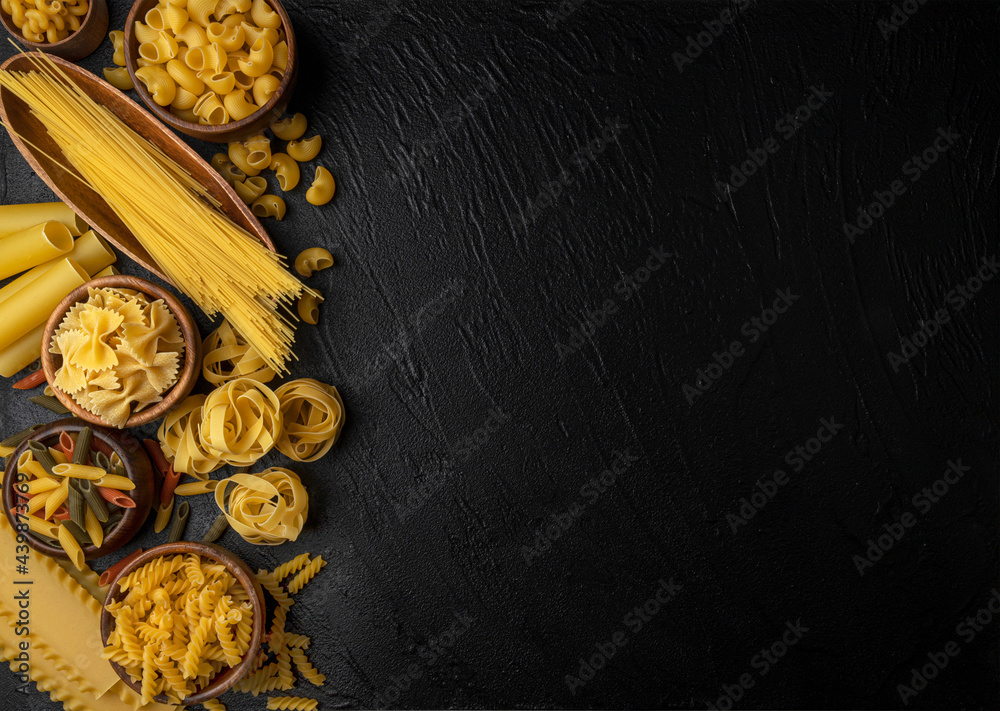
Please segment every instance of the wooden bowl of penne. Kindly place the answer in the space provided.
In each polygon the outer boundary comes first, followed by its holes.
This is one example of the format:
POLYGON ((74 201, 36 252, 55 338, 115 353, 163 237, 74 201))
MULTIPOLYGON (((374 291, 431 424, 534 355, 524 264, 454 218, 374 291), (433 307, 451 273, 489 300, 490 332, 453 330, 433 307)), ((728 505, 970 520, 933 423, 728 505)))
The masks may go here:
POLYGON ((84 561, 111 554, 132 539, 148 518, 154 495, 154 476, 151 463, 142 444, 128 433, 94 426, 76 418, 68 418, 42 426, 21 443, 8 459, 3 482, 3 500, 5 512, 14 529, 24 534, 27 544, 47 556, 70 561, 81 568, 84 561), (51 458, 47 460, 39 449, 47 449, 51 458))
POLYGON ((58 400, 76 416, 96 425, 122 428, 140 426, 160 418, 190 394, 200 374, 202 351, 201 337, 193 317, 172 293, 146 280, 123 275, 95 278, 69 293, 52 312, 43 331, 41 357, 45 377, 58 400), (67 340, 69 332, 82 330, 87 339, 76 346, 67 340))
POLYGON ((28 50, 39 50, 75 62, 93 53, 102 42, 108 30, 109 16, 106 0, 76 0, 60 3, 42 0, 4 0, 0 9, 0 20, 16 41, 28 50))
POLYGON ((282 116, 291 98, 297 76, 297 47, 291 21, 279 0, 182 0, 164 5, 155 0, 135 0, 124 27, 124 60, 135 89, 151 112, 175 130, 202 140, 222 143, 242 140, 261 132, 282 116))
POLYGON ((268 613, 262 588, 256 576, 242 560, 221 546, 200 542, 181 542, 159 545, 140 554, 123 567, 110 584, 101 617, 101 636, 106 647, 104 655, 125 684, 144 696, 144 701, 191 706, 213 699, 232 688, 240 679, 256 668, 255 663, 264 635, 268 613), (134 630, 140 625, 152 625, 165 632, 139 636, 134 630), (148 648, 151 666, 142 665, 148 648), (189 595, 197 602, 187 604, 181 602, 189 595))

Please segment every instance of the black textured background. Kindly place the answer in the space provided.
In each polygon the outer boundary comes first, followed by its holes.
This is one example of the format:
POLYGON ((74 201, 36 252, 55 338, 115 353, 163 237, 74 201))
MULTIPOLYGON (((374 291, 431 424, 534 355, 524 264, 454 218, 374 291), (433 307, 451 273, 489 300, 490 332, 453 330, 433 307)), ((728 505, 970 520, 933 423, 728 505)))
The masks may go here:
MULTIPOLYGON (((995 3, 929 2, 889 32, 894 5, 878 3, 533 3, 289 1, 304 62, 294 105, 325 138, 321 161, 339 181, 336 200, 321 209, 305 204, 303 186, 290 197, 287 219, 267 224, 283 253, 326 244, 338 265, 311 280, 327 297, 319 327, 301 327, 294 372, 338 385, 349 419, 339 446, 322 462, 298 467, 312 494, 309 525, 299 541, 273 549, 247 545, 230 532, 223 541, 254 566, 271 566, 307 549, 331 562, 290 611, 290 628, 313 636, 312 660, 329 678, 323 689, 297 688, 332 707, 706 707, 743 676, 753 682, 736 706, 754 708, 893 708, 917 668, 954 641, 959 655, 908 704, 911 708, 998 707, 998 623, 995 615, 970 641, 965 621, 997 595, 998 280, 962 303, 954 291, 998 252, 998 7, 995 3), (896 180, 907 190, 852 243, 842 227, 896 180), (905 513, 917 523, 861 576, 854 558, 905 513), (780 468, 789 476, 770 502, 735 533, 729 517, 780 468), (889 355, 941 308, 950 319, 907 363, 894 363, 889 355), (683 391, 735 340, 743 349, 707 392, 688 398, 683 391), (677 56, 725 8, 736 18, 679 73, 677 56), (734 165, 763 146, 773 148, 765 165, 737 189, 719 190, 734 165), (815 435, 825 417, 843 427, 802 467, 785 454, 815 435), (809 628, 783 658, 765 669, 756 654, 780 638, 787 622, 809 628), (971 470, 934 504, 913 501, 958 459, 971 470), (681 587, 641 628, 629 612, 654 596, 662 580, 681 587), (939 128, 958 135, 914 183, 912 156, 932 147, 939 128), (569 679, 603 644, 625 642, 581 688, 569 679), (790 290, 792 304, 761 337, 753 325, 778 291, 790 290), (814 86, 833 95, 793 132, 784 117, 807 100, 814 86), (661 269, 641 272, 651 249, 669 252, 661 269), (456 613, 473 619, 455 639, 444 638, 456 613)), ((52 196, 5 137, 0 140, 3 203, 39 202, 52 196)), ((2 431, 52 417, 9 390, 0 394, 2 431)), ((188 533, 199 538, 214 516, 208 497, 200 497, 188 533)), ((95 72, 112 63, 108 42, 82 64, 95 72)), ((264 709, 264 700, 228 693, 229 709, 264 709)), ((51 709, 48 698, 36 693, 13 708, 51 709)), ((112 27, 121 27, 129 5, 111 0, 112 27)), ((15 678, 4 671, 0 689, 7 699, 15 678)), ((149 529, 133 545, 158 542, 149 529)))

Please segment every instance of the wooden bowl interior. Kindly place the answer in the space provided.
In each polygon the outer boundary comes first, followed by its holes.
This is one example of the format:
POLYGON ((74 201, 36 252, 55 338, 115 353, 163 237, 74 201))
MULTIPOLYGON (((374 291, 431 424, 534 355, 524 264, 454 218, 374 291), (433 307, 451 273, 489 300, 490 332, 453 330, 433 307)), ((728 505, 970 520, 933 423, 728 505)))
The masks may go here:
POLYGON ((13 18, 7 13, 0 10, 0 21, 17 42, 29 50, 38 50, 53 54, 75 62, 92 53, 102 42, 107 31, 108 15, 106 0, 90 0, 87 12, 84 16, 79 29, 71 33, 64 39, 54 43, 39 43, 27 40, 13 22, 13 18))
POLYGON ((167 124, 188 135, 204 140, 216 142, 226 142, 244 139, 267 128, 273 120, 280 118, 290 99, 293 86, 297 77, 297 47, 291 21, 279 0, 264 0, 280 16, 288 49, 288 61, 280 84, 266 104, 248 117, 217 126, 206 125, 186 121, 174 115, 167 108, 158 105, 135 74, 139 42, 134 31, 134 22, 143 21, 147 12, 157 6, 159 0, 136 0, 126 20, 124 42, 126 65, 136 91, 151 112, 167 124))
MULTIPOLYGON (((156 546, 138 556, 121 570, 111 583, 104 604, 101 617, 101 635, 105 646, 114 627, 114 619, 105 606, 125 598, 125 594, 118 585, 123 578, 155 558, 180 554, 195 554, 223 564, 248 592, 254 609, 254 616, 249 647, 240 664, 223 670, 205 687, 185 699, 184 705, 191 706, 216 697, 227 691, 241 679, 250 669, 262 643, 267 613, 262 589, 255 575, 245 563, 231 552, 218 545, 198 542, 178 542, 156 546)), ((116 673, 130 687, 137 692, 141 691, 140 684, 133 682, 127 672, 121 665, 109 660, 116 673)), ((153 698, 160 703, 171 703, 164 694, 153 698)))
MULTIPOLYGON (((133 538, 146 521, 152 507, 154 484, 152 465, 141 443, 129 434, 91 425, 76 418, 66 418, 42 427, 26 440, 8 457, 3 482, 3 500, 5 513, 12 526, 17 526, 16 516, 10 510, 17 505, 15 486, 17 461, 28 445, 28 441, 38 441, 51 447, 58 443, 59 436, 63 431, 75 434, 90 425, 93 434, 92 448, 103 452, 108 456, 115 452, 124 464, 126 476, 137 485, 135 489, 127 493, 137 505, 133 508, 125 509, 120 523, 107 534, 101 546, 88 545, 82 547, 85 559, 89 560, 102 557, 116 551, 133 538)), ((65 560, 70 558, 61 547, 52 546, 38 538, 28 530, 25 534, 28 545, 47 556, 65 560)))
MULTIPOLYGON (((8 90, 0 88, 0 115, 12 130, 11 138, 31 166, 53 191, 92 227, 116 247, 142 266, 166 281, 170 281, 145 248, 102 197, 64 167, 72 165, 39 119, 34 116, 28 106, 8 90)), ((106 82, 71 63, 56 57, 50 57, 61 72, 93 99, 107 108, 140 135, 162 150, 196 179, 220 205, 219 211, 274 251, 274 245, 261 224, 220 175, 184 142, 126 96, 106 82)), ((0 69, 12 71, 51 71, 28 54, 18 54, 4 62, 0 69)))
POLYGON ((131 415, 126 423, 125 427, 136 427, 159 419, 188 395, 194 387, 200 373, 202 344, 199 331, 193 318, 181 302, 168 291, 144 279, 122 275, 115 275, 91 280, 67 295, 51 314, 43 332, 41 355, 42 365, 46 379, 59 401, 78 417, 101 426, 108 426, 98 416, 83 408, 68 394, 54 386, 57 369, 62 365, 62 356, 49 352, 49 344, 66 314, 73 305, 88 298, 88 289, 108 287, 137 290, 145 294, 153 300, 161 299, 176 318, 185 343, 182 365, 178 373, 178 380, 163 396, 161 401, 131 415))

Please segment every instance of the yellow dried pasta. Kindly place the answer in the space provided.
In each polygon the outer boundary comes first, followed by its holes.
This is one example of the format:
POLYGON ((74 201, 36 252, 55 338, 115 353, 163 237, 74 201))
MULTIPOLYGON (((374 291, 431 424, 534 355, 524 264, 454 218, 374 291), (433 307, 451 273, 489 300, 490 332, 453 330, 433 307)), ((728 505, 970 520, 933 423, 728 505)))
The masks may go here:
POLYGON ((202 407, 203 412, 200 432, 202 448, 228 464, 235 466, 251 465, 271 450, 282 431, 282 420, 278 398, 270 388, 263 384, 248 378, 239 378, 221 385, 207 397, 202 407))
POLYGON ((215 386, 237 378, 248 378, 263 383, 269 383, 275 376, 275 371, 271 369, 260 355, 225 319, 221 325, 204 340, 203 377, 215 386))
POLYGON ((131 414, 162 400, 163 394, 177 382, 184 351, 184 343, 176 318, 161 300, 150 302, 146 296, 134 291, 109 288, 90 288, 87 299, 71 307, 56 330, 49 346, 50 352, 62 356, 62 363, 57 370, 53 386, 72 396, 80 405, 114 427, 123 428, 131 414))
POLYGON ((158 430, 158 439, 165 456, 171 461, 176 472, 188 474, 199 479, 205 479, 207 474, 223 466, 224 462, 213 453, 203 448, 200 434, 202 419, 202 406, 206 399, 206 395, 191 395, 164 418, 158 430))
POLYGON ((220 510, 225 513, 230 526, 248 542, 260 545, 274 545, 296 540, 304 525, 308 515, 308 495, 298 476, 293 472, 284 468, 274 467, 257 474, 235 474, 228 478, 220 481, 215 490, 215 501, 220 510), (229 494, 227 509, 226 500, 227 490, 229 494))
POLYGON ((345 412, 342 400, 336 388, 313 379, 304 378, 285 383, 274 392, 279 399, 283 425, 283 430, 277 441, 277 448, 288 457, 298 462, 313 462, 324 456, 338 440, 345 420, 345 412))
POLYGON ((158 693, 164 693, 171 703, 178 704, 204 686, 222 670, 240 663, 249 649, 250 631, 255 611, 252 604, 244 599, 247 593, 225 567, 193 555, 156 558, 122 579, 120 586, 125 595, 122 599, 106 606, 116 621, 102 657, 115 660, 141 685, 143 699, 149 701, 158 693))

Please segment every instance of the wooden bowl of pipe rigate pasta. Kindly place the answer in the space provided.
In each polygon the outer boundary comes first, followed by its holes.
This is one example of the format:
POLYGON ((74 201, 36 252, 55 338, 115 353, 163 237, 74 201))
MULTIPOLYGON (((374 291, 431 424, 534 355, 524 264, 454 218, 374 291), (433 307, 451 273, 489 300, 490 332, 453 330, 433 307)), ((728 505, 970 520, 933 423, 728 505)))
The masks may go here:
POLYGON ((261 583, 242 560, 218 545, 197 542, 182 542, 160 545, 142 553, 123 568, 110 584, 101 618, 101 634, 105 649, 103 654, 123 681, 149 702, 192 705, 213 699, 233 687, 253 666, 263 638, 267 615, 261 583))
POLYGON ((75 62, 93 53, 102 42, 107 32, 109 16, 106 0, 75 0, 59 3, 43 0, 3 0, 0 4, 0 20, 11 35, 29 51, 39 50, 75 62))
POLYGON ((119 428, 134 427, 159 419, 191 393, 200 372, 202 342, 195 321, 179 300, 166 290, 144 279, 119 275, 91 280, 69 294, 52 312, 43 332, 41 358, 46 379, 59 401, 78 417, 98 425, 119 428))
POLYGON ((24 440, 8 458, 3 483, 3 502, 5 512, 14 529, 23 532, 28 545, 47 556, 70 561, 81 569, 84 561, 104 556, 116 551, 132 539, 148 518, 154 495, 154 477, 151 463, 142 444, 126 432, 91 426, 78 418, 66 418, 41 427, 24 440), (64 465, 76 461, 84 466, 74 471, 64 465), (52 460, 47 460, 38 445, 48 450, 52 460), (69 511, 76 503, 79 513, 69 511))
POLYGON ((279 0, 138 0, 133 4, 124 28, 124 49, 126 66, 136 91, 153 114, 176 130, 198 139, 215 142, 233 142, 260 133, 283 114, 292 96, 297 76, 297 47, 291 21, 279 0))

